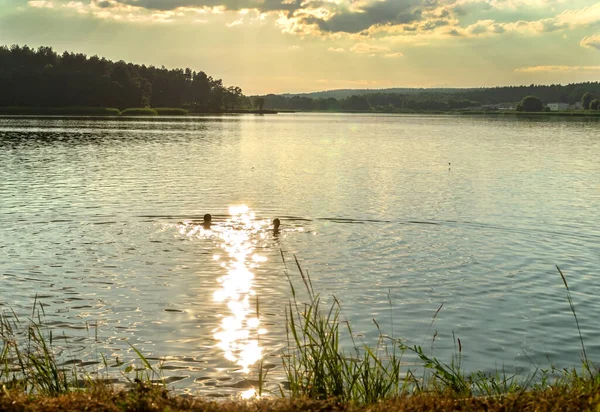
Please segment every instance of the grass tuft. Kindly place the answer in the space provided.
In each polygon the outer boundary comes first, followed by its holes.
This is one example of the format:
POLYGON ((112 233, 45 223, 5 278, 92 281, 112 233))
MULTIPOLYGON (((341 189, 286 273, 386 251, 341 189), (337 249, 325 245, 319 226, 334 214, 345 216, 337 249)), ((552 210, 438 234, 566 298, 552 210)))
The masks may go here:
POLYGON ((592 376, 595 374, 594 367, 587 355, 583 338, 580 327, 579 322, 575 309, 573 301, 567 281, 565 276, 557 264, 556 267, 562 279, 566 289, 566 295, 572 312, 575 320, 581 344, 582 352, 582 363, 585 370, 592 376))
MULTIPOLYGON (((292 296, 286 308, 286 327, 288 347, 282 358, 284 369, 288 379, 292 398, 305 397, 318 400, 334 398, 347 403, 370 404, 395 397, 418 393, 447 394, 461 397, 504 396, 536 389, 586 387, 600 384, 600 377, 587 357, 579 323, 566 278, 562 271, 558 269, 567 291, 567 298, 576 322, 582 349, 582 372, 578 373, 576 369, 568 370, 536 371, 523 381, 515 375, 509 375, 503 370, 490 375, 482 372, 465 373, 462 368, 463 342, 453 334, 455 350, 448 364, 425 352, 420 345, 408 346, 398 339, 384 335, 377 322, 373 321, 379 333, 379 339, 375 347, 357 343, 354 339, 350 324, 341 320, 341 304, 335 297, 329 306, 325 306, 319 294, 315 293, 310 277, 294 255, 294 261, 308 297, 308 303, 300 303, 296 289, 288 272, 287 264, 282 252, 282 257, 292 296), (407 351, 415 355, 424 369, 420 377, 411 368, 402 368, 402 355, 407 351), (349 351, 343 351, 342 342, 353 342, 349 351)), ((443 302, 435 312, 427 334, 443 307, 443 302)), ((437 332, 432 337, 432 351, 437 332)))
POLYGON ((284 369, 290 385, 291 398, 306 397, 319 400, 334 398, 344 402, 373 403, 397 395, 406 384, 401 375, 401 361, 404 350, 400 348, 399 342, 392 338, 386 338, 381 332, 377 349, 355 343, 350 323, 346 322, 344 327, 339 326, 344 323, 340 319, 341 307, 339 301, 334 297, 330 307, 323 309, 320 295, 315 294, 309 274, 302 269, 295 255, 294 259, 310 301, 304 304, 299 303, 294 286, 286 267, 285 272, 290 284, 292 296, 286 310, 288 348, 282 357, 284 369), (354 344, 348 353, 341 348, 342 333, 346 334, 354 344))

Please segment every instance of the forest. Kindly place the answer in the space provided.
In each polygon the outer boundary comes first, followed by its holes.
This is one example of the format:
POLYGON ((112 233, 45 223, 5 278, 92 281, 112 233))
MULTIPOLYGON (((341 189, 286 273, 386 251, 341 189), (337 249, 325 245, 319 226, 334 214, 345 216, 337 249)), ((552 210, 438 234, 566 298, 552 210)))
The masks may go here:
POLYGON ((257 106, 261 110, 375 112, 444 112, 456 110, 492 110, 501 107, 514 109, 521 100, 528 96, 534 96, 544 103, 566 103, 572 105, 581 101, 586 92, 592 98, 600 96, 600 82, 594 82, 559 85, 538 85, 485 88, 354 90, 339 90, 302 94, 269 95, 246 97, 239 86, 224 86, 222 79, 215 79, 204 72, 185 68, 170 69, 109 60, 101 57, 69 52, 59 54, 50 47, 31 48, 27 46, 0 46, 0 107, 22 110, 29 107, 46 108, 68 107, 91 108, 113 108, 120 110, 131 108, 171 108, 184 109, 193 113, 211 113, 250 109, 257 106))
POLYGON ((68 107, 73 106, 96 107, 112 107, 120 109, 140 107, 166 107, 183 108, 197 112, 219 112, 245 106, 249 103, 238 86, 224 86, 222 80, 213 78, 202 71, 194 71, 189 68, 183 69, 170 69, 127 63, 123 61, 114 62, 97 56, 88 57, 84 54, 65 52, 59 55, 50 47, 40 47, 36 49, 25 46, 0 46, 0 106, 68 107))
POLYGON ((402 93, 372 90, 355 90, 356 94, 349 95, 348 91, 344 90, 342 95, 347 96, 336 99, 337 91, 292 95, 279 95, 271 94, 263 96, 265 109, 304 111, 387 111, 391 112, 400 111, 410 112, 463 110, 480 108, 485 109, 491 106, 502 106, 515 108, 521 100, 528 96, 537 96, 544 104, 553 103, 566 103, 572 105, 582 101, 583 94, 589 93, 594 96, 600 96, 600 82, 590 82, 564 85, 545 85, 513 86, 473 89, 407 89, 402 93))

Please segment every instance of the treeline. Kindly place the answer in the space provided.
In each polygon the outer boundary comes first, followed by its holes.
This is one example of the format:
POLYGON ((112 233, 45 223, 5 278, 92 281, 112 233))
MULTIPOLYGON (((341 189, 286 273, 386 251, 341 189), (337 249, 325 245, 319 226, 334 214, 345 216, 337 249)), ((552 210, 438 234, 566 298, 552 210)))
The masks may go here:
POLYGON ((468 99, 456 100, 452 98, 442 100, 426 94, 416 96, 388 93, 372 93, 365 95, 354 95, 340 99, 330 98, 313 98, 301 96, 286 97, 279 95, 270 94, 263 97, 265 109, 282 110, 307 111, 408 111, 440 111, 478 107, 482 104, 468 99))
POLYGON ((469 90, 463 93, 456 93, 452 95, 479 101, 485 104, 496 104, 508 102, 515 103, 520 101, 525 97, 531 95, 537 96, 545 103, 561 103, 574 104, 580 101, 582 97, 586 92, 590 92, 596 95, 600 94, 600 82, 587 82, 564 85, 541 85, 517 86, 495 87, 496 88, 469 90))
POLYGON ((114 107, 120 109, 131 107, 168 107, 183 108, 197 112, 216 112, 246 107, 251 103, 242 93, 241 88, 233 86, 225 87, 221 79, 216 79, 201 71, 196 72, 190 69, 170 69, 128 63, 121 61, 115 62, 96 56, 87 57, 86 54, 65 52, 59 55, 50 47, 40 47, 36 49, 25 46, 0 46, 0 106, 24 106, 47 107, 81 106, 88 107, 114 107))
POLYGON ((539 85, 499 87, 484 89, 454 89, 450 92, 436 90, 422 91, 418 94, 386 93, 367 93, 361 95, 359 91, 354 95, 338 99, 332 97, 326 98, 313 98, 305 96, 286 96, 270 94, 263 96, 265 109, 307 111, 442 111, 468 109, 484 106, 484 108, 495 105, 503 105, 507 107, 515 107, 525 96, 534 95, 541 99, 544 103, 566 103, 572 105, 581 101, 582 96, 587 92, 600 96, 600 82, 589 82, 566 85, 539 85))

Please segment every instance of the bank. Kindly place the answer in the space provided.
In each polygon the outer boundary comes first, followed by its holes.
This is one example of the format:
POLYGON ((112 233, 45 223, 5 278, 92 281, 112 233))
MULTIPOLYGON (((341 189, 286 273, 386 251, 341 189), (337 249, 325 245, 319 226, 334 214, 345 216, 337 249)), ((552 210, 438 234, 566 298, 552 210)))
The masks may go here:
POLYGON ((591 381, 586 385, 550 387, 544 390, 536 390, 491 397, 459 397, 452 394, 422 394, 406 395, 376 403, 367 405, 339 402, 334 399, 324 400, 298 399, 269 399, 246 401, 218 400, 187 396, 177 396, 162 388, 140 384, 127 390, 116 390, 104 387, 98 387, 83 391, 78 391, 53 397, 47 396, 28 395, 4 390, 0 395, 0 409, 4 411, 115 411, 201 411, 226 412, 341 411, 353 412, 358 411, 380 412, 393 411, 569 411, 600 411, 600 384, 591 381))
POLYGON ((258 114, 262 115, 269 114, 277 114, 277 110, 262 110, 244 109, 226 110, 209 112, 191 111, 181 108, 128 108, 121 110, 116 108, 102 107, 87 107, 83 106, 67 107, 43 107, 21 106, 13 106, 9 107, 0 107, 0 115, 31 116, 97 116, 101 117, 110 116, 176 116, 199 115, 224 114, 258 114))

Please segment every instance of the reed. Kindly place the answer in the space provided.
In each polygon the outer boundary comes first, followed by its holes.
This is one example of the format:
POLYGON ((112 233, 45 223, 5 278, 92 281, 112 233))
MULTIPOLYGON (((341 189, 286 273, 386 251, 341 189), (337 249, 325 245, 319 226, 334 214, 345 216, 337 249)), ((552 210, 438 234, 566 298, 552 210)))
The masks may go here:
POLYGON ((580 340, 581 344, 582 356, 582 364, 585 370, 592 377, 600 372, 594 370, 595 368, 591 361, 588 358, 581 330, 573 301, 567 281, 565 276, 561 269, 556 264, 556 267, 561 277, 565 287, 567 299, 572 313, 574 317, 580 340))
POLYGON ((0 336, 3 346, 0 356, 0 381, 5 387, 43 395, 54 396, 69 392, 70 387, 76 387, 78 383, 77 375, 71 370, 62 369, 57 362, 53 348, 53 333, 44 327, 43 316, 43 306, 37 302, 37 296, 28 322, 25 326, 13 311, 9 314, 4 313, 0 315, 0 336))
POLYGON ((353 338, 351 326, 346 322, 344 327, 340 329, 340 302, 334 298, 328 309, 323 310, 320 296, 314 292, 309 274, 303 271, 296 257, 295 262, 309 297, 309 303, 299 304, 294 285, 289 274, 283 253, 285 272, 289 282, 292 296, 286 311, 288 345, 283 357, 283 366, 288 379, 292 398, 303 397, 321 400, 335 398, 343 402, 371 403, 394 396, 401 392, 406 384, 401 374, 401 364, 403 349, 394 338, 385 338, 381 333, 377 349, 358 344, 353 338), (348 353, 341 349, 342 331, 352 340, 352 348, 348 353))
MULTIPOLYGON (((600 374, 588 358, 574 305, 566 279, 561 270, 557 267, 566 288, 567 298, 576 323, 582 350, 582 370, 568 369, 536 370, 526 378, 509 375, 503 370, 488 375, 482 372, 466 373, 462 367, 463 346, 461 340, 453 335, 455 350, 449 362, 444 362, 425 352, 420 345, 409 346, 393 336, 393 318, 391 337, 384 335, 377 322, 373 320, 379 334, 378 342, 374 347, 364 344, 359 344, 354 340, 350 323, 340 320, 341 306, 335 295, 330 306, 325 306, 319 294, 315 293, 309 274, 303 269, 294 255, 294 262, 308 298, 308 303, 300 303, 296 288, 289 273, 286 260, 282 253, 287 280, 290 286, 291 298, 286 308, 287 334, 288 346, 282 357, 283 365, 290 387, 289 395, 293 398, 303 397, 318 400, 334 398, 345 403, 368 404, 410 394, 431 394, 467 397, 488 396, 506 396, 510 394, 522 394, 526 392, 561 388, 587 390, 600 386, 600 374), (411 368, 402 363, 402 357, 407 352, 415 356, 423 369, 422 374, 417 374, 417 368, 411 368), (351 342, 350 351, 343 351, 341 342, 351 342)), ((432 324, 442 308, 443 303, 434 314, 432 324)))
MULTIPOLYGON (((44 308, 35 296, 31 314, 26 320, 21 320, 14 311, 0 313, 0 338, 2 345, 0 352, 0 386, 9 391, 52 397, 62 395, 85 388, 93 388, 104 387, 118 381, 114 379, 103 379, 91 375, 87 370, 78 368, 78 362, 68 361, 60 363, 56 355, 59 351, 53 344, 55 339, 52 330, 46 326, 44 308)), ((142 366, 132 364, 125 366, 121 373, 131 387, 141 383, 165 385, 161 374, 152 366, 147 358, 137 349, 130 345, 142 366)), ((108 363, 103 355, 101 364, 108 370, 108 363)), ((117 360, 116 366, 124 365, 117 360)))

